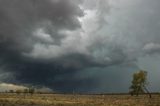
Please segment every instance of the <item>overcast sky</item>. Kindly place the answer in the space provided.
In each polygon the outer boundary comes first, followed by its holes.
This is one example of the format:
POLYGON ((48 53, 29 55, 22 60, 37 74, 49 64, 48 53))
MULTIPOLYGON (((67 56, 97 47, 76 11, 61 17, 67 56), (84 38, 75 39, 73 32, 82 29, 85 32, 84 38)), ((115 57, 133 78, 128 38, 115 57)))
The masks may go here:
POLYGON ((148 71, 149 90, 157 92, 160 91, 159 79, 160 80, 160 35, 160 0, 0 0, 0 83, 6 83, 39 86, 50 88, 55 91, 62 92, 128 92, 128 89, 131 83, 132 74, 141 69, 148 71))

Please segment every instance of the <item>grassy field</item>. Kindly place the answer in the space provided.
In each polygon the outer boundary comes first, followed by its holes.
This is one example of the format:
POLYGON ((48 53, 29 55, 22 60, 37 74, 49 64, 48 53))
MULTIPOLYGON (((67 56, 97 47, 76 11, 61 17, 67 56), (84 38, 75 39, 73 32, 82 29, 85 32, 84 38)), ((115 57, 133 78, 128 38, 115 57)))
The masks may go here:
POLYGON ((160 106, 160 95, 152 95, 152 96, 151 100, 148 96, 149 95, 143 95, 136 97, 137 96, 123 95, 72 95, 54 94, 36 94, 32 95, 28 94, 26 95, 22 94, 16 95, 18 94, 7 94, 3 93, 5 94, 0 94, 0 106, 160 106))

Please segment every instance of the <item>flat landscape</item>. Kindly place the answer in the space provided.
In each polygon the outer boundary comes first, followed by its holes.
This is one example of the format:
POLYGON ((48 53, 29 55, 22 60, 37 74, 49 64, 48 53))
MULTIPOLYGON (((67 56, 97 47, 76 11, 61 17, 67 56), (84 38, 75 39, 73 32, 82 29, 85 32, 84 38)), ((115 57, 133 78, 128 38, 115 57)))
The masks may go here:
POLYGON ((149 98, 148 95, 133 96, 127 95, 76 95, 58 94, 32 94, 34 95, 26 94, 11 94, 3 93, 1 94, 0 95, 0 106, 160 106, 160 95, 158 94, 156 94, 152 95, 152 98, 149 98))

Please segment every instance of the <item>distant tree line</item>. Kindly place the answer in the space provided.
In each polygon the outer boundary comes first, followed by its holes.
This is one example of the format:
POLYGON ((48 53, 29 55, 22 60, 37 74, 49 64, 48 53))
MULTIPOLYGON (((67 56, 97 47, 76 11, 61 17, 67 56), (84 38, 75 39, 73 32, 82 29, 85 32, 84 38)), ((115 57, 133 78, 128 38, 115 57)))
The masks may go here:
POLYGON ((29 94, 33 95, 35 93, 35 89, 33 88, 28 88, 24 89, 23 90, 21 89, 14 90, 4 91, 7 93, 12 93, 21 94, 22 93, 29 94))

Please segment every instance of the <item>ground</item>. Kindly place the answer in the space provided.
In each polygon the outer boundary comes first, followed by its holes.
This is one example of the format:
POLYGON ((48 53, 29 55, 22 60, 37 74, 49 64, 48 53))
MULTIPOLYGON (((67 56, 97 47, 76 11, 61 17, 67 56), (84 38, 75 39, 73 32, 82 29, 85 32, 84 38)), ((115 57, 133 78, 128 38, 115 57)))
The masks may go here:
POLYGON ((0 96, 0 106, 160 106, 160 95, 158 94, 153 94, 151 100, 148 96, 148 95, 135 96, 125 95, 78 95, 52 94, 32 94, 34 95, 26 94, 11 94, 1 93, 0 96))

